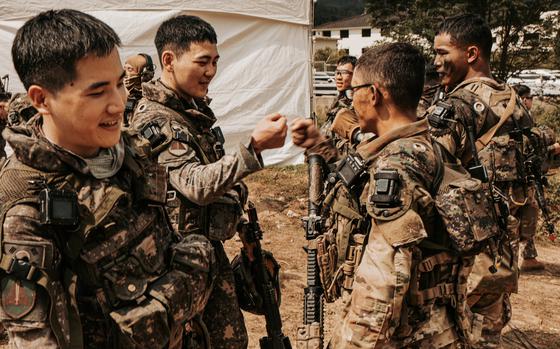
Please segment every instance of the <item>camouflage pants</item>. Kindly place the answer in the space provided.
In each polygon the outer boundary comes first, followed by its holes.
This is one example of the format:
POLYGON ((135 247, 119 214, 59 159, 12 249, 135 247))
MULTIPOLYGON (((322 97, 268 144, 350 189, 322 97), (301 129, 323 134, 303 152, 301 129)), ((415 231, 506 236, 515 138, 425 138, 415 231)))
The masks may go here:
POLYGON ((476 349, 479 348, 489 349, 494 348, 502 348, 501 332, 510 320, 512 315, 511 305, 508 293, 496 294, 487 293, 485 294, 470 294, 468 297, 468 302, 473 312, 480 314, 484 316, 482 336, 479 341, 473 344, 472 348, 476 349))
POLYGON ((248 344, 248 336, 243 317, 240 309, 235 291, 234 275, 228 258, 224 250, 222 243, 218 241, 212 241, 216 255, 217 265, 217 275, 215 280, 213 289, 203 314, 203 320, 207 327, 211 342, 212 349, 230 349, 247 348, 248 344))
MULTIPOLYGON (((512 205, 512 213, 520 222, 520 227, 519 231, 520 239, 523 247, 522 254, 523 259, 530 259, 535 258, 538 256, 536 248, 533 240, 536 233, 539 210, 535 197, 535 192, 533 186, 527 188, 526 202, 522 205, 512 205)), ((515 193, 511 196, 520 196, 520 193, 515 193)))

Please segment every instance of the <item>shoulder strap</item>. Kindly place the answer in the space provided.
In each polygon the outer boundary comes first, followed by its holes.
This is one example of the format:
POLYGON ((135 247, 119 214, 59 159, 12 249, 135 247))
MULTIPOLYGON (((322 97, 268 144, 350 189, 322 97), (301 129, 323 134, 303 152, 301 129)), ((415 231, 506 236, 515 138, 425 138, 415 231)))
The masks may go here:
POLYGON ((516 94, 514 89, 510 87, 511 96, 506 108, 500 118, 499 122, 496 124, 483 135, 477 139, 476 144, 477 151, 482 150, 488 144, 495 134, 506 121, 512 116, 515 109, 516 101, 516 94))

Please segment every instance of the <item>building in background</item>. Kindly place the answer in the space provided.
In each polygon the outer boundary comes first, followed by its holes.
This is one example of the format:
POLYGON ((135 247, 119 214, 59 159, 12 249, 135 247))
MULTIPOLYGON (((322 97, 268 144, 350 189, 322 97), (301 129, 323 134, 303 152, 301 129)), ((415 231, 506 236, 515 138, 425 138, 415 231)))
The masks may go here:
MULTIPOLYGON (((364 52, 364 49, 373 45, 377 42, 385 39, 380 33, 380 29, 372 28, 370 24, 370 14, 363 14, 342 19, 337 21, 326 23, 316 26, 313 30, 314 43, 323 42, 326 38, 337 39, 337 49, 341 50, 345 50, 351 55, 358 57, 364 52)), ((321 47, 317 47, 319 50, 321 47)))

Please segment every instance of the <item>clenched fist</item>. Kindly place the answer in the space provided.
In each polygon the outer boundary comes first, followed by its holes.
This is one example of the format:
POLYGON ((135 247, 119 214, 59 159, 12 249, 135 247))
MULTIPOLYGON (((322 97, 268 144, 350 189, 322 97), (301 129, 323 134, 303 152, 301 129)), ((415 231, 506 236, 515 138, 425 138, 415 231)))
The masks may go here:
POLYGON ((260 120, 257 124, 251 135, 251 144, 254 150, 257 154, 267 149, 272 149, 282 147, 284 144, 287 132, 287 119, 283 116, 277 113, 265 116, 262 120, 260 120))
POLYGON ((294 144, 301 147, 308 149, 321 142, 326 139, 319 131, 314 124, 313 120, 311 119, 296 118, 291 124, 292 138, 294 144))

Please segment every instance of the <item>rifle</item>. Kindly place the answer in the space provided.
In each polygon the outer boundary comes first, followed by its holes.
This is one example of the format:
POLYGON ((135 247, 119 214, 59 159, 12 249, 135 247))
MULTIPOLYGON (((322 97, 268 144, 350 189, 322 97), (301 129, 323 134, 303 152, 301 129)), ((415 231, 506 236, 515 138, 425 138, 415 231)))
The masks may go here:
POLYGON ((317 259, 317 247, 314 240, 320 235, 323 222, 320 212, 320 207, 321 197, 323 193, 324 179, 323 170, 325 166, 323 158, 318 155, 309 155, 308 160, 309 182, 309 192, 308 215, 303 219, 307 243, 307 286, 304 291, 303 325, 298 327, 297 344, 297 349, 322 349, 324 336, 323 329, 323 308, 324 304, 323 289, 321 284, 317 259))
POLYGON ((253 203, 249 202, 247 211, 249 220, 244 223, 243 235, 244 239, 243 244, 248 256, 255 271, 255 283, 260 295, 262 296, 262 306, 265 317, 266 323, 267 336, 261 338, 259 342, 261 349, 291 349, 291 344, 289 338, 283 334, 282 327, 282 323, 276 291, 272 280, 266 267, 260 240, 262 240, 263 234, 258 221, 257 211, 253 203))
POLYGON ((544 187, 548 186, 548 181, 543 172, 543 157, 546 157, 549 150, 547 146, 540 143, 537 136, 529 129, 523 131, 530 140, 532 150, 528 157, 525 160, 525 165, 527 173, 527 181, 532 182, 535 184, 536 197, 538 205, 542 213, 544 226, 549 236, 549 239, 553 241, 556 239, 556 230, 552 222, 548 205, 545 195, 544 187))

